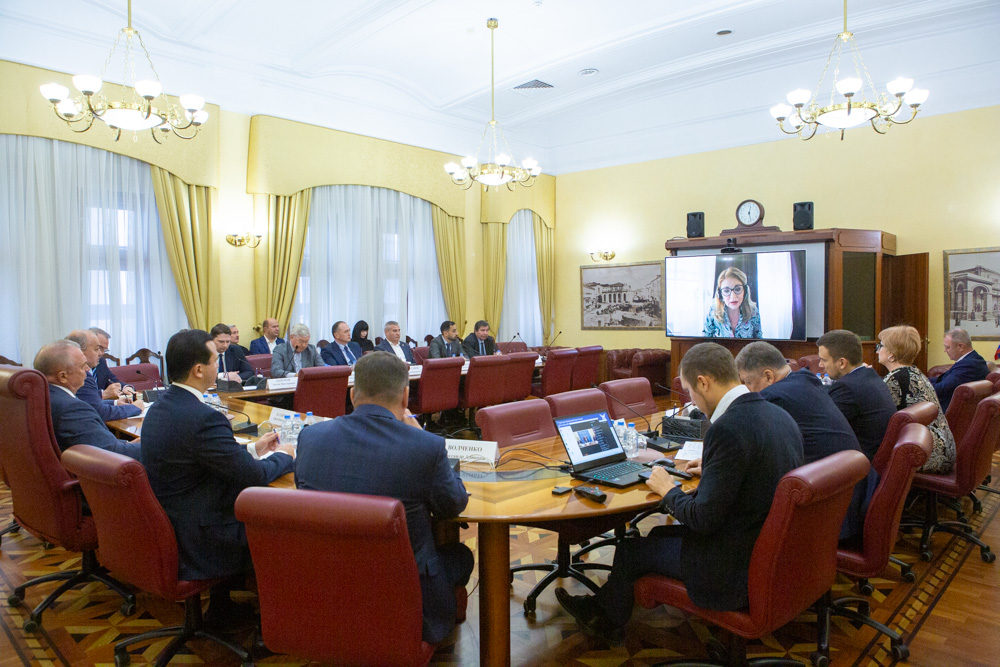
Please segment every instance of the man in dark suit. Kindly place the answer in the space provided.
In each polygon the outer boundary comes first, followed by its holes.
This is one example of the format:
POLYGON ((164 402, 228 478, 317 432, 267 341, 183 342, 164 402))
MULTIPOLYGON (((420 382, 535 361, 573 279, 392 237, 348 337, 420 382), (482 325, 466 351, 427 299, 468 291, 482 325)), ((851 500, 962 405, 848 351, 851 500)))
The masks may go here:
POLYGON ((229 326, 231 333, 231 344, 238 348, 242 351, 244 356, 250 354, 249 349, 245 347, 240 344, 240 336, 238 327, 234 323, 227 326, 229 326))
POLYGON ((274 350, 277 346, 285 343, 285 340, 279 337, 280 326, 276 318, 268 318, 263 321, 261 328, 261 336, 250 343, 249 354, 273 354, 274 350))
MULTIPOLYGON (((295 468, 291 445, 279 445, 276 433, 271 432, 245 447, 236 442, 229 421, 223 413, 203 403, 200 396, 217 380, 218 355, 210 335, 201 329, 178 332, 169 339, 165 355, 170 386, 148 411, 142 428, 141 457, 152 489, 174 527, 178 547, 180 579, 189 580, 233 577, 247 572, 252 567, 244 525, 234 517, 235 498, 245 487, 266 485, 295 468), (269 458, 261 459, 267 452, 275 452, 269 458)), ((209 610, 213 624, 221 622, 235 607, 227 594, 232 583, 213 588, 209 610)))
POLYGON ((74 330, 66 338, 78 344, 86 359, 90 370, 87 374, 84 383, 76 392, 76 396, 93 407, 104 422, 138 416, 144 407, 144 403, 138 397, 132 404, 132 395, 120 395, 117 400, 103 399, 95 377, 92 371, 97 367, 101 354, 98 336, 92 330, 74 330))
POLYGON ((986 361, 979 353, 972 349, 971 339, 968 333, 960 328, 953 328, 944 335, 944 348, 947 355, 954 363, 951 368, 938 377, 929 379, 938 397, 942 411, 946 411, 954 391, 959 385, 969 382, 984 380, 989 372, 986 361))
POLYGON ((254 368, 249 364, 241 348, 237 345, 232 344, 231 326, 219 323, 211 329, 210 334, 219 356, 218 369, 218 377, 225 380, 242 382, 256 375, 254 368))
POLYGON ((382 350, 393 354, 408 364, 413 364, 414 360, 412 352, 409 345, 401 341, 401 329, 398 322, 389 320, 384 327, 385 338, 376 346, 376 350, 382 350))
POLYGON ((329 366, 354 366, 363 355, 362 351, 359 345, 351 340, 351 329, 345 321, 338 321, 333 325, 332 330, 333 341, 321 350, 322 359, 329 366))
POLYGON ((33 366, 46 377, 49 384, 50 406, 54 434, 61 451, 77 444, 87 444, 138 459, 140 451, 138 443, 118 439, 109 431, 95 409, 75 395, 89 374, 90 368, 86 357, 78 344, 70 340, 65 339, 45 345, 35 357, 33 366))
POLYGON ((657 573, 683 581, 693 602, 712 610, 736 610, 748 605, 748 569, 754 545, 768 513, 778 483, 783 475, 803 463, 802 438, 790 416, 741 385, 731 352, 716 343, 704 343, 694 346, 681 360, 680 373, 682 385, 700 410, 711 416, 712 424, 704 438, 703 458, 685 465, 688 472, 701 475, 698 491, 691 496, 683 492, 663 469, 655 466, 647 485, 662 497, 661 508, 679 519, 683 526, 653 529, 647 537, 624 540, 617 549, 609 579, 595 596, 570 596, 562 587, 555 590, 558 601, 570 612, 585 631, 613 644, 622 641, 624 626, 633 611, 633 581, 646 574, 657 573))
MULTIPOLYGON (((104 354, 108 352, 110 341, 110 334, 99 327, 92 327, 88 330, 97 336, 99 344, 99 356, 98 365, 90 371, 94 376, 98 387, 101 391, 103 399, 117 399, 123 391, 123 384, 110 370, 104 354)), ((125 393, 135 393, 131 388, 125 387, 125 393)))
POLYGON ((859 445, 869 460, 873 460, 884 437, 889 423, 897 408, 887 386, 874 369, 863 364, 863 351, 860 338, 852 332, 845 330, 833 330, 825 334, 817 340, 820 365, 834 382, 828 389, 829 396, 846 419, 857 437, 859 445))
MULTIPOLYGON (((735 358, 741 380, 752 391, 759 392, 762 398, 782 408, 793 418, 802 436, 805 463, 811 463, 840 451, 851 450, 861 451, 858 440, 846 418, 836 406, 820 380, 807 368, 792 372, 783 354, 770 343, 758 341, 745 346, 735 358)), ((878 473, 871 468, 868 477, 857 484, 840 535, 842 540, 856 538, 862 531, 868 502, 877 485, 878 473)))
POLYGON ((291 326, 289 330, 289 341, 275 347, 271 363, 271 375, 275 378, 280 378, 288 376, 295 376, 301 368, 313 367, 326 365, 314 345, 310 344, 311 333, 306 325, 299 323, 291 326))
POLYGON ((420 578, 423 603, 423 640, 432 644, 440 642, 451 632, 456 616, 455 587, 466 585, 473 569, 474 555, 463 543, 435 546, 431 518, 446 519, 457 517, 467 505, 468 495, 462 482, 449 465, 444 438, 423 431, 407 409, 409 391, 407 366, 391 353, 376 351, 358 361, 351 396, 355 408, 352 414, 314 425, 303 431, 299 438, 296 483, 298 488, 393 497, 402 501, 406 511, 407 527, 420 578))
POLYGON ((440 335, 432 340, 429 346, 428 358, 445 358, 459 356, 468 357, 464 349, 462 344, 458 339, 457 327, 455 323, 451 321, 446 321, 441 324, 440 331, 440 335))
POLYGON ((497 349, 494 338, 489 334, 490 326, 488 322, 484 320, 480 320, 475 323, 474 331, 467 336, 463 342, 463 346, 468 357, 485 356, 496 354, 497 349))

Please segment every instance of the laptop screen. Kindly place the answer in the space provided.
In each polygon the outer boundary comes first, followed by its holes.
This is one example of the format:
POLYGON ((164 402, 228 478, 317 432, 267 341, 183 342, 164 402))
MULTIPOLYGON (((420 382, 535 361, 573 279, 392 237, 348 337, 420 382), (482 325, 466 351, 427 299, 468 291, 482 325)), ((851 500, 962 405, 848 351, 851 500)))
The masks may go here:
POLYGON ((611 420, 607 412, 593 412, 554 419, 555 426, 560 436, 574 469, 589 468, 597 463, 610 462, 616 458, 625 459, 625 454, 611 420))

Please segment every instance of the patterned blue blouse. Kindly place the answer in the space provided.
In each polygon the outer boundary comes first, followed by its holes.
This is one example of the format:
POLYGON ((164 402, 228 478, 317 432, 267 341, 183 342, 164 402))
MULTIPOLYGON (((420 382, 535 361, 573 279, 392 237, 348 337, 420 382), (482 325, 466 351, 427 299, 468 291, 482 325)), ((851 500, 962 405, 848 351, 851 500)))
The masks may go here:
POLYGON ((713 305, 708 312, 703 329, 703 337, 751 338, 762 338, 762 333, 759 312, 755 307, 753 313, 749 320, 745 320, 742 313, 734 333, 731 327, 728 317, 724 317, 724 321, 720 322, 715 316, 715 310, 713 305))

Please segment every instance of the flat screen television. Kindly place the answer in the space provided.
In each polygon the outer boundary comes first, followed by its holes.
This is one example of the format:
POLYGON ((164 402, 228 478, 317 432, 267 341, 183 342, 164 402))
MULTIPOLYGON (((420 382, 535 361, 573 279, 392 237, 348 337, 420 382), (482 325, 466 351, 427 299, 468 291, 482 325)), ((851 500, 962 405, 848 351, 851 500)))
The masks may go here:
POLYGON ((803 249, 769 252, 673 256, 664 259, 665 317, 667 336, 753 338, 779 340, 806 340, 806 253, 803 249))

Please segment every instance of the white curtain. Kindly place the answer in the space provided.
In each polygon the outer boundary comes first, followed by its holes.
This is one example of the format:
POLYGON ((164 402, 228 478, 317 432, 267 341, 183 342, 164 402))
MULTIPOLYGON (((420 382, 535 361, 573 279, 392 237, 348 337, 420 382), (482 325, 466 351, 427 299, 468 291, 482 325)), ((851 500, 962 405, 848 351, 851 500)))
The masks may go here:
POLYGON ((532 212, 526 208, 514 214, 507 227, 507 258, 503 305, 498 340, 503 342, 510 341, 516 334, 529 346, 538 346, 543 344, 541 313, 538 290, 538 281, 532 212))
POLYGON ((337 186, 314 187, 299 286, 290 321, 305 323, 311 330, 313 342, 324 338, 330 340, 332 324, 341 319, 353 327, 357 320, 366 320, 370 326, 369 339, 382 335, 383 325, 388 319, 400 322, 404 334, 421 341, 426 334, 439 332, 441 322, 447 319, 436 256, 430 202, 393 190, 364 186, 337 186))
POLYGON ((169 336, 188 325, 166 253, 148 164, 99 149, 41 138, 0 134, 0 312, 6 313, 7 325, 0 328, 0 353, 29 366, 41 345, 64 336, 73 329, 98 326, 111 333, 111 353, 123 359, 143 347, 163 352, 169 336))

